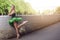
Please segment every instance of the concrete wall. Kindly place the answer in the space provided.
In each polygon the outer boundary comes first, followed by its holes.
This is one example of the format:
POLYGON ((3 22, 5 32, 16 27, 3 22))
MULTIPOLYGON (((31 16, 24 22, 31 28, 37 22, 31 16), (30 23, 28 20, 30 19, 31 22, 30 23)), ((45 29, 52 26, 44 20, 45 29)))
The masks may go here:
MULTIPOLYGON (((22 17, 24 19, 21 21, 27 20, 29 22, 22 27, 24 29, 22 30, 25 34, 26 33, 30 31, 34 31, 41 28, 52 24, 60 21, 60 15, 38 15, 40 16, 36 15, 30 15, 26 16, 19 16, 17 17, 22 17)), ((14 28, 10 26, 8 22, 11 17, 9 16, 0 16, 0 38, 8 38, 16 35, 15 32, 14 28)), ((21 33, 21 28, 20 31, 21 33)))
POLYGON ((0 39, 3 38, 1 39, 12 37, 14 34, 15 36, 15 30, 10 26, 8 22, 10 21, 8 20, 12 17, 6 16, 0 16, 0 39))
MULTIPOLYGON (((26 24, 25 26, 27 27, 27 31, 28 29, 28 27, 30 31, 33 31, 44 27, 52 24, 60 21, 60 15, 38 15, 40 16, 36 15, 34 16, 32 15, 30 16, 22 16, 23 20, 28 20, 27 26, 26 24)), ((29 31, 28 31, 28 32, 29 32, 29 31)))

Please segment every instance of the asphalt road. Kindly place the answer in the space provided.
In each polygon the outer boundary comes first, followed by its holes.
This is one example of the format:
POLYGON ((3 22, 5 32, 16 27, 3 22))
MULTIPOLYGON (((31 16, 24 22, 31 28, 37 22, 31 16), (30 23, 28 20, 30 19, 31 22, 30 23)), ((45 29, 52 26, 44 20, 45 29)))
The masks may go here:
MULTIPOLYGON (((45 28, 31 33, 27 35, 25 35, 18 40, 60 40, 60 22, 57 23, 52 25, 51 25, 45 28)), ((16 40, 16 38, 12 38, 14 39, 7 39, 10 40, 16 40)))

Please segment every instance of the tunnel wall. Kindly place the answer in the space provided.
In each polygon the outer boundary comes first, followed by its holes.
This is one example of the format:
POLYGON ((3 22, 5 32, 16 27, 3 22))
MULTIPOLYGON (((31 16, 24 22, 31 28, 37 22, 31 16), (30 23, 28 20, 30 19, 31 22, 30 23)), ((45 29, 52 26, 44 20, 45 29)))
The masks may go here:
MULTIPOLYGON (((23 27, 25 31, 23 32, 35 31, 36 30, 47 26, 60 21, 60 15, 27 15, 29 16, 25 15, 21 15, 16 17, 22 17, 24 19, 21 21, 27 20, 29 22, 22 27, 22 29, 23 27)), ((9 16, 0 16, 0 38, 8 38, 16 35, 15 32, 14 28, 9 25, 8 21, 9 21, 11 17, 9 16)), ((21 31, 21 30, 20 29, 20 31, 21 31)))

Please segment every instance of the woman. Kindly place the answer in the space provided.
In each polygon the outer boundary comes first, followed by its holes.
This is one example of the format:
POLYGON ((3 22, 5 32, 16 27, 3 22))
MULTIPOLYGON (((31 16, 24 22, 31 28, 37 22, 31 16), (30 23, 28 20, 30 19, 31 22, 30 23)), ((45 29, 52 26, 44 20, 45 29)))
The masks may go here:
POLYGON ((11 9, 8 15, 13 17, 9 20, 9 24, 15 28, 16 29, 17 39, 20 37, 19 30, 20 27, 21 29, 22 25, 25 25, 23 24, 27 23, 27 21, 23 21, 19 26, 18 23, 18 22, 22 20, 22 18, 17 18, 15 14, 15 6, 13 5, 12 4, 11 9))

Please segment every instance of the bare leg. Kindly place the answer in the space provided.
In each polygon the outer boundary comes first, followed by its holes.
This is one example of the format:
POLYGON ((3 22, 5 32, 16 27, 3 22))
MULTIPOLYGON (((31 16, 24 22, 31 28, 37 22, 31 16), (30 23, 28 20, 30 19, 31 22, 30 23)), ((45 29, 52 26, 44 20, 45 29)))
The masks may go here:
POLYGON ((28 22, 26 21, 22 22, 19 26, 16 22, 14 22, 14 26, 16 30, 17 38, 18 39, 20 37, 19 32, 19 28, 21 28, 23 24, 24 26, 24 24, 28 22))
POLYGON ((15 22, 14 21, 14 26, 16 30, 17 38, 18 39, 20 35, 19 34, 18 24, 15 22))
POLYGON ((18 25, 18 28, 20 28, 29 21, 23 21, 22 23, 18 25))

